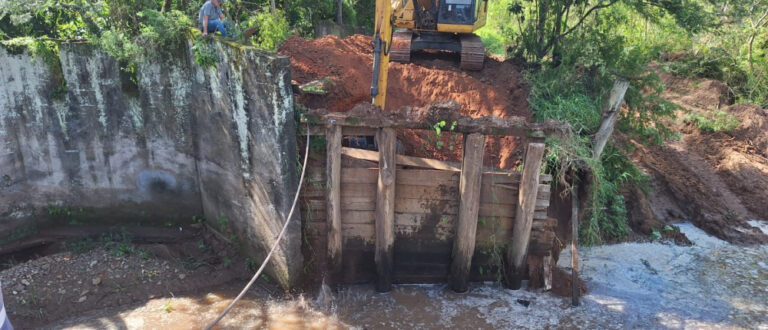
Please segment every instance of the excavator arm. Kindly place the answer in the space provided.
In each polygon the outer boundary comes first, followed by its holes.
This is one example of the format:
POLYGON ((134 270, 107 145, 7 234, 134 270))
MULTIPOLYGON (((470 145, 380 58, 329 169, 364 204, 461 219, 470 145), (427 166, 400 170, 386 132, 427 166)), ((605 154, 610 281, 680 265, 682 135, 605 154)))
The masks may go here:
POLYGON ((389 51, 391 47, 393 30, 392 23, 393 21, 391 0, 376 0, 374 39, 373 79, 371 89, 372 103, 383 109, 385 105, 389 62, 389 51))

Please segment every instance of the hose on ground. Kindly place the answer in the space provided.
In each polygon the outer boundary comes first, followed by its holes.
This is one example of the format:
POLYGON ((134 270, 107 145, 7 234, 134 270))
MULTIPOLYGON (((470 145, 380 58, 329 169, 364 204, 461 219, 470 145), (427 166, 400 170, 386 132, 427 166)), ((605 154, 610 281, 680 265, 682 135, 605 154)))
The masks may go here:
POLYGON ((226 309, 221 312, 219 316, 204 328, 205 330, 209 330, 219 322, 234 306, 245 294, 251 287, 259 277, 275 251, 287 229, 289 223, 295 210, 300 192, 303 182, 308 161, 308 156, 310 143, 309 124, 307 124, 307 137, 304 161, 300 178, 292 206, 283 227, 270 251, 257 271, 251 279, 234 300, 230 303, 226 309))

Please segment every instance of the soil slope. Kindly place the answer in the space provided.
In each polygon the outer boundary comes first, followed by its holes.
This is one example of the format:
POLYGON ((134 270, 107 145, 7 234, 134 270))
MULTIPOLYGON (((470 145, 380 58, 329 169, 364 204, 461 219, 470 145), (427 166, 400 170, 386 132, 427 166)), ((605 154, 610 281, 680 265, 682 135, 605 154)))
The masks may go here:
POLYGON ((673 126, 681 135, 681 139, 668 142, 660 146, 643 147, 638 145, 633 160, 653 176, 652 184, 655 192, 650 199, 650 204, 659 218, 668 221, 690 221, 711 234, 731 242, 747 244, 768 242, 768 238, 746 221, 768 219, 768 132, 768 115, 765 109, 747 104, 729 105, 728 87, 718 81, 703 79, 686 79, 665 74, 661 75, 667 89, 663 96, 686 109, 680 112, 673 126), (687 111, 693 114, 705 115, 718 111, 725 111, 739 120, 740 124, 731 132, 704 133, 692 122, 683 120, 687 111))
MULTIPOLYGON (((492 115, 503 118, 514 116, 530 117, 527 100, 528 90, 519 67, 508 61, 501 61, 488 57, 483 70, 478 72, 466 72, 458 69, 458 55, 446 53, 422 53, 412 57, 413 63, 390 63, 387 103, 386 110, 399 109, 405 106, 421 107, 437 101, 452 100, 461 104, 461 115, 478 116, 492 115)), ((324 108, 334 111, 347 111, 357 104, 370 102, 370 87, 372 79, 372 40, 369 36, 357 35, 342 39, 331 35, 309 41, 296 36, 289 39, 278 52, 291 58, 291 76, 296 83, 302 84, 326 77, 333 79, 333 85, 326 96, 303 94, 297 94, 297 102, 311 108, 324 108)), ((456 161, 460 158, 461 140, 456 138, 451 139, 449 134, 443 134, 445 148, 437 149, 435 133, 427 132, 402 132, 399 137, 404 145, 404 154, 456 161)), ((487 142, 485 162, 487 166, 511 168, 518 164, 521 153, 516 146, 522 145, 520 140, 512 137, 488 137, 487 142)))

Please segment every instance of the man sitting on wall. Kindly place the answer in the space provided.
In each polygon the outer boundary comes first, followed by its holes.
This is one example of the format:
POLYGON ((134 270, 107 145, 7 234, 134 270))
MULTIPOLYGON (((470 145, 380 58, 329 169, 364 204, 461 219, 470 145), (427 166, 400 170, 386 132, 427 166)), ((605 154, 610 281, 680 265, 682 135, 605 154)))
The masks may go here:
POLYGON ((224 23, 224 16, 220 5, 226 0, 207 0, 201 8, 199 14, 198 28, 202 31, 202 35, 205 36, 209 33, 214 33, 218 30, 223 36, 228 36, 224 23))

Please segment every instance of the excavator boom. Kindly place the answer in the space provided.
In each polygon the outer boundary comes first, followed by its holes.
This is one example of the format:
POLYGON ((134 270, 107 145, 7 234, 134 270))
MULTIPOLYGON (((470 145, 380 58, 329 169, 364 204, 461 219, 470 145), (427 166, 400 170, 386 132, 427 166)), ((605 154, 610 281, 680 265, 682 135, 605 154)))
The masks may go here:
POLYGON ((374 51, 373 74, 373 80, 371 89, 372 103, 384 109, 385 104, 387 85, 388 71, 393 29, 392 26, 392 11, 391 0, 376 0, 376 12, 374 30, 374 51))

